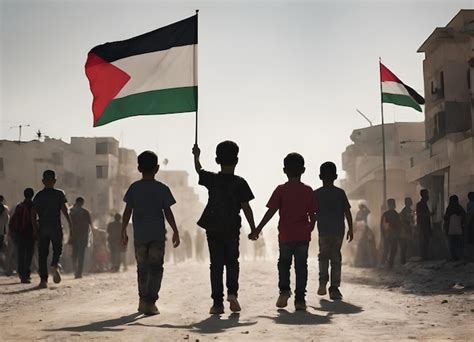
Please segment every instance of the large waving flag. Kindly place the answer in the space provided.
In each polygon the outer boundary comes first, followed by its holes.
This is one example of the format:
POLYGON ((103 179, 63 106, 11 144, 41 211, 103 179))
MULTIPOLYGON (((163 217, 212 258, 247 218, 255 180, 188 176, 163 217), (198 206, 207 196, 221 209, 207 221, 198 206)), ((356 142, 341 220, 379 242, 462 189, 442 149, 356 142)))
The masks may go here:
POLYGON ((107 43, 95 47, 89 52, 85 68, 93 98, 94 126, 100 126, 116 120, 131 116, 164 114, 197 111, 197 72, 196 67, 197 41, 197 15, 188 18, 164 27, 127 40, 107 43))
POLYGON ((424 98, 420 95, 413 89, 405 84, 395 75, 386 67, 381 63, 380 64, 381 87, 382 91, 382 103, 390 103, 398 105, 403 106, 411 107, 420 112, 422 111, 420 105, 425 103, 424 98))

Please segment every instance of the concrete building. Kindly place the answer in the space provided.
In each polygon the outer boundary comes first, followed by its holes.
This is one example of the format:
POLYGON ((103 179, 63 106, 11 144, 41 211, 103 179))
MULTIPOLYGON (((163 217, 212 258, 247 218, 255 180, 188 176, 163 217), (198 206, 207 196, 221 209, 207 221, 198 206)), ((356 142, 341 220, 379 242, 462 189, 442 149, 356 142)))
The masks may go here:
MULTIPOLYGON (((123 197, 130 184, 141 177, 137 168, 137 154, 132 150, 119 147, 119 143, 115 138, 107 137, 88 138, 80 137, 73 137, 70 144, 61 140, 46 138, 44 142, 34 141, 20 143, 6 140, 0 140, 0 194, 4 195, 9 205, 12 206, 22 200, 23 189, 30 186, 37 191, 42 188, 42 172, 47 169, 55 169, 57 176, 57 187, 65 191, 70 205, 72 205, 76 197, 81 196, 85 198, 87 208, 91 211, 95 225, 99 228, 104 229, 114 213, 123 211, 123 197)), ((158 178, 164 181, 171 189, 178 203, 173 207, 178 225, 194 234, 197 219, 203 207, 199 201, 198 196, 188 184, 188 174, 183 171, 167 171, 159 171, 158 178)))
MULTIPOLYGON (((346 178, 341 180, 341 185, 346 191, 350 200, 355 201, 353 209, 357 210, 357 202, 362 200, 366 202, 372 213, 370 217, 370 226, 378 226, 381 213, 381 207, 383 200, 383 170, 382 147, 382 136, 381 125, 354 130, 351 136, 352 144, 348 146, 342 156, 342 167, 346 174, 346 178)), ((387 198, 395 198, 399 207, 402 206, 404 198, 408 196, 416 198, 417 187, 415 183, 410 183, 407 178, 407 171, 411 166, 413 154, 423 149, 425 135, 423 122, 417 123, 393 123, 385 125, 386 146, 387 182, 387 198)))
POLYGON ((426 101, 425 114, 427 148, 413 156, 413 163, 407 173, 408 181, 417 183, 431 191, 432 205, 436 213, 434 220, 440 226, 449 195, 457 194, 464 205, 467 200, 467 193, 474 190, 474 99, 471 79, 473 74, 474 60, 474 10, 462 10, 444 27, 435 29, 417 51, 426 55, 423 64, 425 96, 426 101))

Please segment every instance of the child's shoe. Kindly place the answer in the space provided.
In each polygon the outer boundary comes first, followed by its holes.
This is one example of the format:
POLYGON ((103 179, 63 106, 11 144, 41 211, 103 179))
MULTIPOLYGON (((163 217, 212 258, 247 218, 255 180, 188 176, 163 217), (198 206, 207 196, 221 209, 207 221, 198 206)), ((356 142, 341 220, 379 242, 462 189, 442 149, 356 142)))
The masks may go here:
POLYGON ((146 302, 142 299, 139 300, 139 305, 137 309, 138 312, 143 314, 144 312, 145 314, 146 308, 146 302))
POLYGON ((287 306, 288 302, 288 300, 291 296, 291 292, 289 291, 281 291, 281 292, 278 299, 276 303, 276 306, 279 308, 283 308, 287 306))
POLYGON ((307 308, 306 302, 303 298, 303 300, 299 300, 295 301, 295 310, 299 311, 302 310, 306 310, 307 308))
POLYGON ((224 306, 222 305, 218 305, 214 304, 210 309, 209 313, 212 315, 219 315, 224 313, 224 306))
POLYGON ((329 289, 329 293, 330 299, 335 300, 342 300, 343 297, 341 293, 337 287, 330 287, 329 289))
POLYGON ((327 294, 326 285, 326 283, 320 283, 317 293, 318 295, 323 296, 327 294))
POLYGON ((51 266, 51 272, 53 276, 53 282, 57 284, 61 282, 60 267, 61 266, 57 265, 55 266, 51 266))
POLYGON ((230 310, 233 312, 240 312, 241 310, 241 308, 236 295, 228 295, 227 300, 228 301, 230 302, 230 310))
POLYGON ((144 310, 145 309, 143 313, 146 315, 156 315, 160 313, 157 307, 154 303, 146 303, 145 306, 144 310))

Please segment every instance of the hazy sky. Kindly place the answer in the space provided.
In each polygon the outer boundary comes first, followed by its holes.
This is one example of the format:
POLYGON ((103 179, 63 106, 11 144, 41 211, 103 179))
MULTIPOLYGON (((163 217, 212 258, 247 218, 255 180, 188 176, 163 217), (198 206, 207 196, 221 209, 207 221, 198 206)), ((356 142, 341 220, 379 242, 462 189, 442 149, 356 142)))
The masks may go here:
MULTIPOLYGON (((92 127, 91 96, 84 69, 87 52, 96 45, 109 41, 126 39, 193 15, 196 8, 200 8, 199 25, 199 82, 200 142, 203 166, 215 171, 214 154, 216 144, 225 139, 235 140, 242 148, 237 172, 248 180, 257 198, 255 206, 262 209, 276 185, 285 181, 282 171, 282 159, 288 152, 299 151, 306 159, 307 171, 302 180, 316 188, 320 183, 317 177, 319 164, 330 159, 340 166, 341 154, 350 142, 349 137, 353 129, 363 127, 366 123, 354 110, 358 107, 377 123, 380 119, 378 56, 406 83, 423 94, 422 63, 423 55, 415 52, 436 26, 445 26, 461 8, 473 8, 473 1, 306 1, 109 1, 11 1, 1 0, 1 88, 0 139, 17 139, 17 131, 9 127, 20 124, 31 124, 24 130, 23 139, 32 140, 37 129, 52 137, 68 140, 72 136, 112 136, 123 139, 123 146, 138 150, 151 149, 158 152, 160 159, 169 158, 168 169, 183 169, 193 172, 191 149, 194 139, 194 113, 130 118, 96 128, 92 127)), ((386 105, 387 121, 419 121, 424 117, 414 110, 386 105)), ((198 177, 191 175, 190 184, 196 185, 198 177)))

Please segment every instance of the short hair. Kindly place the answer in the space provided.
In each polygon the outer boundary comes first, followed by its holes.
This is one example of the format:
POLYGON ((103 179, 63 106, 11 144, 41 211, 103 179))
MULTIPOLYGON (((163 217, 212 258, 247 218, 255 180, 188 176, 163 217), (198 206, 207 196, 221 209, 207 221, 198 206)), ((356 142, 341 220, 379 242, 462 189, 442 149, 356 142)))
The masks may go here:
POLYGON ((0 203, 3 203, 5 199, 3 195, 0 195, 0 203))
POLYGON ((85 203, 83 202, 85 202, 83 197, 77 197, 76 199, 76 203, 83 204, 85 203))
POLYGON ((394 206, 394 207, 396 206, 396 202, 395 199, 391 198, 387 200, 387 206, 394 206))
POLYGON ((301 175, 302 174, 304 170, 305 162, 303 156, 298 153, 292 152, 294 153, 289 153, 284 159, 284 167, 286 172, 288 176, 292 177, 296 177, 301 175))
POLYGON ((26 188, 23 193, 25 198, 30 199, 32 199, 34 195, 34 190, 31 188, 26 188))
POLYGON ((223 165, 233 165, 237 163, 238 159, 239 148, 237 144, 232 141, 227 140, 218 144, 216 148, 216 160, 218 164, 223 165))
POLYGON ((428 189, 422 189, 420 192, 420 196, 424 197, 422 196, 427 195, 429 194, 429 193, 428 189))
POLYGON ((117 213, 114 215, 114 219, 118 221, 119 219, 120 221, 122 217, 121 214, 117 213))
POLYGON ((468 198, 470 201, 474 201, 474 192, 469 192, 468 194, 468 198))
POLYGON ((43 172, 43 180, 55 180, 56 178, 56 176, 55 171, 48 169, 43 172))
POLYGON ((453 195, 451 196, 450 196, 449 200, 449 204, 451 205, 455 205, 459 204, 459 199, 457 195, 453 195))
POLYGON ((320 170, 320 176, 323 177, 334 177, 334 179, 336 178, 337 174, 337 170, 336 165, 332 162, 329 161, 322 164, 321 163, 320 170))
POLYGON ((405 197, 405 198, 404 200, 405 204, 411 203, 409 204, 413 204, 413 201, 411 197, 405 197))
POLYGON ((155 169, 158 164, 158 156, 153 152, 148 150, 143 152, 139 155, 137 159, 138 163, 138 166, 141 172, 151 172, 155 169))

